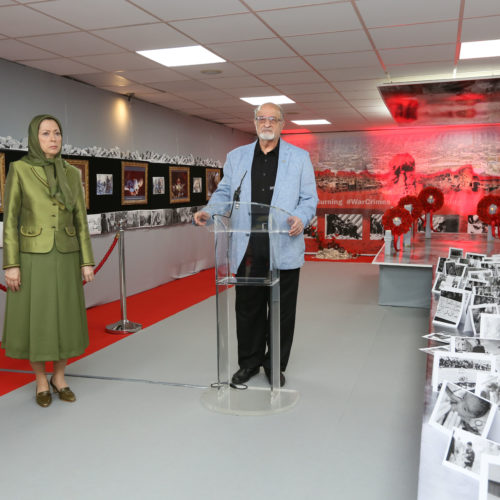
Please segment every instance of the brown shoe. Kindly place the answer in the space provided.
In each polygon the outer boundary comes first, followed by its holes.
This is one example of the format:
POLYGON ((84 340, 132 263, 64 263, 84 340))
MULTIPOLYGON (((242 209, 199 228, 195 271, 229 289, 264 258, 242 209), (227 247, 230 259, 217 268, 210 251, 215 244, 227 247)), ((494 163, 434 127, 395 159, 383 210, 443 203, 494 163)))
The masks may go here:
POLYGON ((50 384, 52 387, 55 393, 59 395, 60 400, 62 400, 68 402, 74 402, 76 401, 76 397, 72 390, 67 386, 58 390, 53 381, 53 378, 50 379, 50 384))
POLYGON ((50 390, 48 391, 43 391, 36 393, 36 403, 40 406, 45 408, 49 406, 50 406, 51 402, 52 402, 52 398, 50 390))

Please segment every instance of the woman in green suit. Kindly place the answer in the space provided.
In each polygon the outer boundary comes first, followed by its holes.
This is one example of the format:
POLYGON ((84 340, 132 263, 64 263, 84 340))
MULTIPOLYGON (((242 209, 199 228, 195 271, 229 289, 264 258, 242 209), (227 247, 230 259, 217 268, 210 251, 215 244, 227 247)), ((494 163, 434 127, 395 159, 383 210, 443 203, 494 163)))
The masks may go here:
POLYGON ((94 262, 87 222, 80 172, 61 158, 62 130, 59 120, 49 115, 39 115, 32 119, 29 127, 28 154, 10 165, 5 188, 4 239, 3 267, 8 288, 2 346, 8 357, 29 360, 36 376, 36 402, 44 408, 52 402, 50 386, 62 401, 72 402, 76 399, 65 380, 64 373, 67 359, 82 354, 88 345, 88 333, 82 279, 92 281, 94 277, 93 267, 94 262), (49 382, 46 375, 46 361, 53 361, 53 375, 49 382))

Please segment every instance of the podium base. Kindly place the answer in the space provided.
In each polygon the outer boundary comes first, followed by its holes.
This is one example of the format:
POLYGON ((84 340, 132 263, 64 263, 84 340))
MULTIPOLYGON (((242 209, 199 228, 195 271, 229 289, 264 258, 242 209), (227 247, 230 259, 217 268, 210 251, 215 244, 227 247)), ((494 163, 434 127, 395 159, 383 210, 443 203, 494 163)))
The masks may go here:
POLYGON ((256 416, 273 414, 286 411, 295 406, 299 398, 298 391, 287 389, 276 389, 272 391, 268 388, 254 387, 249 387, 244 390, 233 389, 226 385, 219 388, 212 388, 204 392, 201 397, 202 404, 208 409, 215 412, 236 415, 251 415, 256 416))
POLYGON ((117 322, 106 326, 105 330, 109 333, 120 334, 126 334, 135 333, 142 329, 142 325, 137 323, 132 322, 128 320, 121 320, 117 322))

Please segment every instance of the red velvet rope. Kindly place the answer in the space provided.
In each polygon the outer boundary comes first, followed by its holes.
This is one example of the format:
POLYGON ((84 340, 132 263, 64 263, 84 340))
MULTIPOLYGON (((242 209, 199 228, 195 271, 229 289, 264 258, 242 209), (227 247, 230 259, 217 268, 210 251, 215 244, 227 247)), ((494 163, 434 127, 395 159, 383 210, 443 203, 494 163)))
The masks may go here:
MULTIPOLYGON (((119 232, 117 232, 114 237, 113 241, 108 250, 100 262, 96 267, 93 274, 97 274, 109 257, 117 243, 119 239, 119 232)), ((0 283, 0 290, 6 292, 8 288, 4 285, 0 283)), ((83 284, 84 285, 87 283, 84 279, 83 284)))

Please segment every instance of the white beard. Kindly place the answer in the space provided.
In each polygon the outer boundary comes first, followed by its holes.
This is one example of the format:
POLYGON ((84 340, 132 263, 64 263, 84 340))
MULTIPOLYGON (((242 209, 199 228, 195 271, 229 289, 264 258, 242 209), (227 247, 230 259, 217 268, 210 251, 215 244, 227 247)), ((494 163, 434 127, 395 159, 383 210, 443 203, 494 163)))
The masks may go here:
POLYGON ((270 131, 265 131, 258 134, 259 139, 267 141, 271 141, 275 139, 275 135, 274 132, 270 131))

